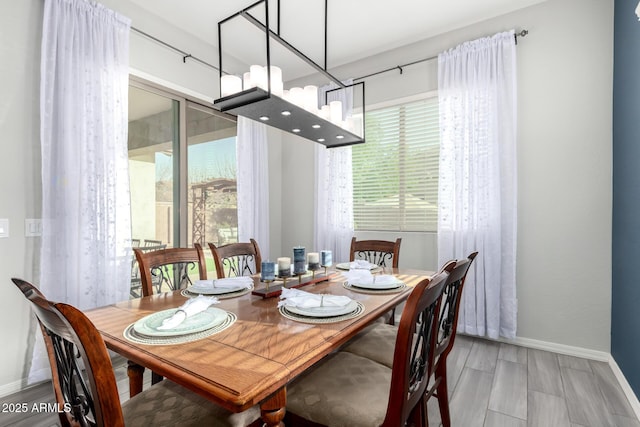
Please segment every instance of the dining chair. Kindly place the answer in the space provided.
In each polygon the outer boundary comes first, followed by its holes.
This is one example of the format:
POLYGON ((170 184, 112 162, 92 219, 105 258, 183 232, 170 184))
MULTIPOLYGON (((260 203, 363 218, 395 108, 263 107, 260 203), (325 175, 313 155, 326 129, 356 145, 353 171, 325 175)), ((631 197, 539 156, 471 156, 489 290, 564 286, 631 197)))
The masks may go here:
POLYGON ((160 292, 165 285, 170 291, 185 288, 191 284, 191 275, 203 280, 207 278, 206 263, 203 250, 199 244, 195 244, 193 248, 169 248, 151 251, 146 251, 142 248, 133 248, 139 268, 143 296, 150 296, 155 292, 160 292))
POLYGON ((111 361, 107 349, 100 333, 86 316, 79 310, 68 304, 51 302, 34 286, 24 280, 13 278, 14 283, 29 301, 39 323, 43 335, 52 373, 52 381, 60 422, 63 427, 78 426, 118 427, 125 426, 166 426, 170 425, 191 426, 213 425, 218 426, 243 427, 260 420, 260 411, 257 405, 241 413, 233 413, 171 381, 164 381, 147 389, 121 404, 111 361))
POLYGON ((149 239, 145 239, 144 242, 144 247, 153 247, 160 246, 162 245, 162 241, 160 240, 149 239))
POLYGON ((352 353, 341 351, 334 353, 291 384, 288 388, 286 411, 290 425, 370 427, 375 426, 394 427, 408 425, 420 426, 428 425, 425 401, 425 393, 432 374, 437 336, 438 318, 444 288, 449 272, 444 271, 418 283, 409 296, 400 320, 394 350, 393 362, 390 368, 367 358, 352 353))
MULTIPOLYGON (((381 267, 387 267, 398 268, 401 238, 397 238, 395 241, 373 240, 362 240, 358 241, 356 237, 352 237, 350 249, 350 262, 360 259, 366 260, 381 267)), ((395 325, 396 308, 394 308, 380 318, 385 322, 392 325, 395 325)))
MULTIPOLYGON (((453 347, 455 341, 461 296, 468 271, 478 252, 473 252, 465 259, 458 261, 449 261, 442 267, 441 271, 451 270, 445 285, 439 321, 438 336, 435 357, 434 377, 436 381, 430 390, 432 395, 437 398, 443 427, 450 427, 447 376, 447 358, 453 347)), ((395 342, 398 329, 392 325, 382 324, 377 324, 351 341, 341 350, 367 358, 388 367, 392 367, 395 342)))
POLYGON ((261 272, 261 256, 258 244, 252 237, 249 242, 232 243, 220 246, 209 243, 209 247, 212 253, 214 259, 217 277, 220 278, 249 275, 257 274, 261 272))
POLYGON ((447 358, 453 347, 457 333, 457 328, 459 311, 463 288, 469 270, 478 253, 477 251, 472 253, 465 259, 457 262, 448 279, 444 292, 442 312, 440 319, 438 339, 436 350, 435 378, 438 380, 434 394, 438 401, 441 417, 443 427, 450 427, 451 423, 449 409, 449 400, 447 378, 447 358))
POLYGON ((383 267, 387 267, 398 268, 401 238, 397 238, 395 241, 373 240, 362 240, 358 241, 354 236, 351 241, 350 254, 350 262, 359 259, 364 259, 373 264, 383 267))

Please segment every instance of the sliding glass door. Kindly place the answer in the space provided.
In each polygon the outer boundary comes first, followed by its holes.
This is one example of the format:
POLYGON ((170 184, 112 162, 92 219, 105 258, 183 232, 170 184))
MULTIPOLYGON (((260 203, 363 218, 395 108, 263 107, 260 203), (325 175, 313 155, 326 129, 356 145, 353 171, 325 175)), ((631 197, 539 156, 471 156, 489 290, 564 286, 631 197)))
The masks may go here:
POLYGON ((187 243, 189 247, 196 243, 212 243, 219 245, 237 241, 236 155, 235 146, 237 131, 236 122, 216 114, 210 109, 194 103, 188 103, 186 115, 187 119, 188 167, 188 214, 187 218, 188 238, 187 243))
POLYGON ((179 120, 180 102, 150 89, 131 86, 130 91, 128 148, 129 146, 129 165, 133 246, 179 246, 177 228, 175 220, 179 207, 179 157, 180 153, 179 120))
MULTIPOLYGON (((208 106, 197 103, 174 91, 132 78, 129 91, 129 168, 131 199, 132 231, 132 246, 152 250, 167 247, 193 247, 193 243, 200 243, 208 256, 208 243, 222 244, 237 241, 236 167, 235 146, 237 131, 235 118, 220 113, 208 106)), ((132 287, 139 281, 136 263, 132 267, 132 287)))

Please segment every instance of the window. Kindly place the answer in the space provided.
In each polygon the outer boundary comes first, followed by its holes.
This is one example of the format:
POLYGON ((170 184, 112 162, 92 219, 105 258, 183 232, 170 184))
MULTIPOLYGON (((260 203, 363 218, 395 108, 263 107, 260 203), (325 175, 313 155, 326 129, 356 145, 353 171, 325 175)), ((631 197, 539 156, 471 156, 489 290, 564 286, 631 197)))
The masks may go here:
POLYGON ((436 231, 437 225, 438 170, 439 150, 438 100, 433 94, 428 97, 371 110, 366 112, 366 143, 352 147, 354 194, 354 223, 356 230, 393 231, 436 231))

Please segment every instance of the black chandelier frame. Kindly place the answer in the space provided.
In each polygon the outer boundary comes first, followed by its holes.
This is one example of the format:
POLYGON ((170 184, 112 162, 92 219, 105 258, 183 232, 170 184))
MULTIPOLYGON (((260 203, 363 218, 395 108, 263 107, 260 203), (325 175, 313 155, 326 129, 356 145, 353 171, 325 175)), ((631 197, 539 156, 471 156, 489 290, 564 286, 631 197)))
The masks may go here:
POLYGON ((220 98, 214 101, 214 107, 223 112, 252 119, 324 145, 329 148, 365 143, 365 81, 349 84, 344 83, 327 71, 327 18, 328 0, 325 0, 324 35, 324 68, 315 62, 280 36, 280 1, 277 2, 277 33, 269 28, 269 11, 268 0, 260 0, 218 22, 218 61, 219 81, 226 72, 223 71, 223 52, 222 29, 224 24, 241 16, 265 33, 267 90, 259 87, 254 87, 223 97, 220 86, 220 98), (337 88, 327 90, 324 95, 326 105, 330 93, 358 86, 361 87, 362 119, 362 137, 272 93, 271 82, 271 38, 337 85, 337 88), (251 14, 251 10, 264 3, 265 24, 251 14))

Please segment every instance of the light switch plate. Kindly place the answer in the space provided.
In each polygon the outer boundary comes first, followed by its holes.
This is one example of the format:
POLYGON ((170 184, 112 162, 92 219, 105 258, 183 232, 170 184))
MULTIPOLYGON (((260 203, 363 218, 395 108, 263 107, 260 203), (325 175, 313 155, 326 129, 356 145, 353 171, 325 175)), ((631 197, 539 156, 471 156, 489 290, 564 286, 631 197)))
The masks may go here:
POLYGON ((25 221, 25 237, 38 237, 42 235, 42 219, 31 219, 27 218, 25 221))
POLYGON ((0 220, 0 238, 8 238, 9 236, 9 221, 7 218, 3 218, 1 219, 0 220))

